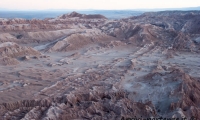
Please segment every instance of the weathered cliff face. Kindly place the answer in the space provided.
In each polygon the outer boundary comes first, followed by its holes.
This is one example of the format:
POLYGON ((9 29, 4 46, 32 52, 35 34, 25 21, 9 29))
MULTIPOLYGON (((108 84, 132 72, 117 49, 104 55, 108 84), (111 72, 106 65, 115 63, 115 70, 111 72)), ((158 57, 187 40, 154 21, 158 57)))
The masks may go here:
POLYGON ((25 120, 34 119, 38 120, 42 119, 46 120, 50 119, 54 120, 61 119, 112 119, 114 120, 124 118, 148 118, 152 117, 157 118, 161 117, 168 118, 180 118, 184 117, 189 118, 194 117, 199 119, 200 110, 198 101, 200 100, 200 82, 199 84, 200 68, 199 64, 200 58, 199 54, 200 46, 200 27, 199 20, 200 16, 199 11, 166 11, 164 12, 153 12, 119 20, 110 20, 101 15, 88 15, 80 14, 75 12, 59 16, 55 18, 41 20, 9 19, 0 19, 0 118, 16 120, 21 119, 25 120))

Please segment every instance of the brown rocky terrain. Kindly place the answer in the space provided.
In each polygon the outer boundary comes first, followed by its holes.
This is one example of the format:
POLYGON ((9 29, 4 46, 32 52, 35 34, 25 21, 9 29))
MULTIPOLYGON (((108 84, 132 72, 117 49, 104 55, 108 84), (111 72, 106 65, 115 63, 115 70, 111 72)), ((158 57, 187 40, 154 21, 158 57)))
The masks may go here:
POLYGON ((87 119, 98 120, 111 119, 116 120, 130 118, 185 118, 189 119, 193 117, 200 120, 200 110, 199 106, 200 94, 200 37, 200 11, 164 11, 162 12, 148 12, 138 16, 116 20, 111 20, 101 15, 85 15, 74 12, 56 17, 42 20, 33 19, 29 20, 16 18, 16 19, 0 18, 0 115, 0 119, 5 120, 28 120, 32 119, 39 120, 56 120, 87 119))

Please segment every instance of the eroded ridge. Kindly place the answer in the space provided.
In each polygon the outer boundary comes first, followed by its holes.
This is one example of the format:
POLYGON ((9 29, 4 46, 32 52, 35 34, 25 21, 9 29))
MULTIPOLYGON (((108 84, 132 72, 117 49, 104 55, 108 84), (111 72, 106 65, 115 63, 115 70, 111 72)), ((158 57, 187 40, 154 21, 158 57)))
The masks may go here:
POLYGON ((59 16, 55 18, 40 20, 35 19, 31 20, 19 19, 0 19, 0 115, 2 120, 18 120, 41 119, 45 120, 90 119, 110 119, 133 118, 137 117, 150 118, 189 118, 194 117, 200 120, 200 111, 199 107, 200 93, 200 77, 200 57, 199 53, 200 25, 198 24, 200 16, 198 11, 167 11, 165 12, 145 13, 141 15, 117 20, 111 20, 101 15, 88 15, 80 14, 75 12, 59 16))

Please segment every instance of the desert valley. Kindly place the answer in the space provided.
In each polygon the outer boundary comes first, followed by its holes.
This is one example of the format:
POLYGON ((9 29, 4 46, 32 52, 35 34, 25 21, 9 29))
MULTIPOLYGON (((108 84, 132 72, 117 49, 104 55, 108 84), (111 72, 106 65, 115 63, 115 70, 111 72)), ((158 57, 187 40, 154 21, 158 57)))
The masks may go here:
POLYGON ((102 15, 98 14, 87 15, 74 12, 53 18, 27 20, 29 19, 16 18, 12 19, 0 18, 0 119, 5 120, 69 120, 73 119, 80 120, 90 119, 95 120, 118 120, 132 118, 144 119, 149 118, 189 118, 193 117, 197 120, 200 119, 200 24, 200 11, 163 11, 159 12, 146 12, 141 15, 120 19, 109 19, 102 15))

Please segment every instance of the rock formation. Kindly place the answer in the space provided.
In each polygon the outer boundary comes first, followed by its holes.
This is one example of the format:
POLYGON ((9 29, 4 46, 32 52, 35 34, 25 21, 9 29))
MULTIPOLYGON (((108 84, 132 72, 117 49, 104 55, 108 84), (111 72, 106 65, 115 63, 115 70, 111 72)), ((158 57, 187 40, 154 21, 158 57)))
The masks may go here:
POLYGON ((200 110, 198 101, 200 100, 200 66, 199 64, 200 58, 199 54, 200 50, 200 16, 199 11, 163 11, 161 12, 148 12, 141 15, 115 20, 111 20, 101 15, 87 15, 74 12, 56 17, 42 20, 34 19, 30 20, 22 19, 0 19, 0 119, 5 120, 11 119, 16 120, 20 119, 25 120, 33 119, 38 120, 47 120, 94 119, 111 119, 116 120, 136 118, 185 118, 189 119, 193 117, 200 119, 200 110))

